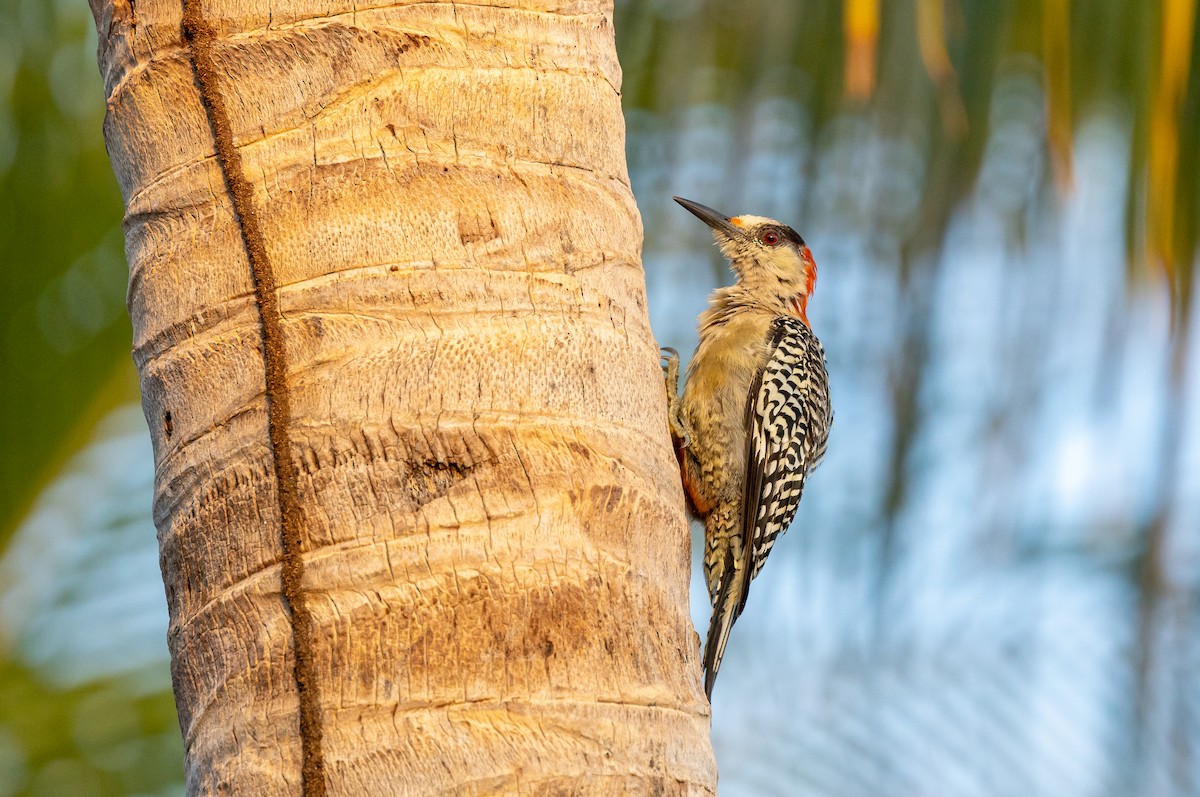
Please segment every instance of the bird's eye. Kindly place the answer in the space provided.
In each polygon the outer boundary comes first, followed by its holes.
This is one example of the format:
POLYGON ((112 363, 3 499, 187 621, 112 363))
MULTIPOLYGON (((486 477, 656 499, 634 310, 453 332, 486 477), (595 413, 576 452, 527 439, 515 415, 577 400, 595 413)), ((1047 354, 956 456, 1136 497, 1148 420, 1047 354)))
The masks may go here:
POLYGON ((760 242, 768 246, 777 246, 781 241, 781 236, 777 231, 768 229, 759 234, 759 238, 760 242))

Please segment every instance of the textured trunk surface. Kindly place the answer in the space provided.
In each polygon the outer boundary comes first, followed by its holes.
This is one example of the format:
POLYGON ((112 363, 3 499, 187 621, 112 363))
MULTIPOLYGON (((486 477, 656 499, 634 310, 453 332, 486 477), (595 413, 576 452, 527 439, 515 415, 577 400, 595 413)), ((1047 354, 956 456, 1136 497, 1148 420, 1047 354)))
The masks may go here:
POLYGON ((214 38, 183 35, 181 0, 93 0, 108 104, 105 137, 125 201, 135 355, 156 458, 155 514, 171 621, 169 637, 190 794, 313 794, 708 794, 717 780, 688 604, 688 541, 640 267, 641 225, 628 184, 610 3, 507 0, 493 4, 186 0, 214 38), (235 206, 228 186, 243 178, 251 207, 235 206), (222 114, 237 157, 217 152, 222 114))

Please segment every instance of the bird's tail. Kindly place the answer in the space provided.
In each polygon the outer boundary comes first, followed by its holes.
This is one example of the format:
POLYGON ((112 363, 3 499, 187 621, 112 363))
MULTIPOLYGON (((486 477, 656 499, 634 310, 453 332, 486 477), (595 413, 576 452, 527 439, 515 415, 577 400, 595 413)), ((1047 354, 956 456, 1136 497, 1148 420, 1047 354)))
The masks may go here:
POLYGON ((727 550, 724 571, 713 602, 713 609, 708 630, 703 660, 705 675, 705 692, 710 701, 715 682, 732 628, 744 605, 744 590, 743 580, 748 578, 748 568, 735 566, 732 546, 727 550))

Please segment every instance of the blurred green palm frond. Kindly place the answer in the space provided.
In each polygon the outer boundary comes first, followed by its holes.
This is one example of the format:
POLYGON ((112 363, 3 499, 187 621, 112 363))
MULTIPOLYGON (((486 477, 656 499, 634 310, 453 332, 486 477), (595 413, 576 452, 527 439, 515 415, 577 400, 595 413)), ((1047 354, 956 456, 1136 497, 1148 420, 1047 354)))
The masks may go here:
POLYGON ((96 37, 87 4, 0 0, 0 197, 0 430, 0 547, 5 543, 39 491, 89 438, 93 427, 113 406, 136 399, 136 382, 129 352, 131 332, 124 305, 127 275, 121 230, 122 202, 108 162, 101 130, 105 103, 95 59, 96 37))

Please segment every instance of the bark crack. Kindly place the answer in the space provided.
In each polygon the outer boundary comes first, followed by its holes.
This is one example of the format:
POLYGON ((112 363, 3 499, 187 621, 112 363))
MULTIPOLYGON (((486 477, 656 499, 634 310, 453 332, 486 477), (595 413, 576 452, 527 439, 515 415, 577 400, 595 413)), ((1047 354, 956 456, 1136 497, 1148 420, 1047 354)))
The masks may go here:
POLYGON ((297 467, 292 460, 288 432, 290 401, 286 380, 289 371, 278 298, 278 285, 268 257, 251 186, 234 140, 225 99, 218 87, 219 70, 214 57, 215 32, 204 17, 200 0, 182 0, 183 33, 200 92, 200 97, 214 135, 216 154, 233 204, 253 276, 255 296, 262 327, 269 443, 272 453, 281 526, 282 561, 281 566, 282 598, 292 626, 294 671, 298 694, 302 766, 302 792, 305 797, 323 797, 326 793, 322 747, 319 696, 312 655, 313 619, 303 588, 302 523, 299 500, 297 467))

